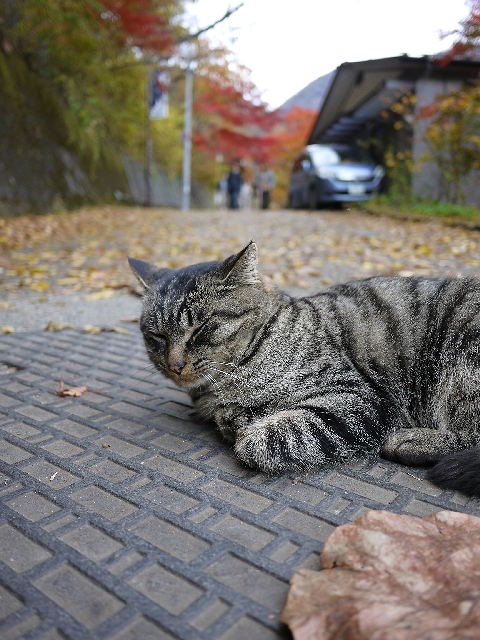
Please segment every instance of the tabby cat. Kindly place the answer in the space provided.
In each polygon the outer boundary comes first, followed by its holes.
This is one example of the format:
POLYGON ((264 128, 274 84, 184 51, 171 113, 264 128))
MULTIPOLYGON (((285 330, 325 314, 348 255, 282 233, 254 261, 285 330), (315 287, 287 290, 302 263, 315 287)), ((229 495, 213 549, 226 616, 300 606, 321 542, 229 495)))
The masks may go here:
POLYGON ((264 280, 257 270, 257 247, 252 241, 243 250, 221 262, 201 263, 176 270, 164 269, 130 258, 130 265, 145 289, 140 325, 149 357, 156 368, 189 393, 200 416, 213 419, 222 435, 233 444, 239 461, 270 474, 346 461, 363 454, 378 454, 409 465, 439 462, 430 472, 430 478, 439 485, 480 496, 480 447, 480 410, 480 279, 376 277, 334 286, 312 297, 295 299, 264 280))

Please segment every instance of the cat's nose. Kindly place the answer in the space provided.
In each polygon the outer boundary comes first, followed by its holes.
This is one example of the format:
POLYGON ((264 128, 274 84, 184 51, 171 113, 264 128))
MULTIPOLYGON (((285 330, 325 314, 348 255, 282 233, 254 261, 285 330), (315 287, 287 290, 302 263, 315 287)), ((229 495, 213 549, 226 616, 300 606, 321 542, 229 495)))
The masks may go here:
POLYGON ((177 361, 177 362, 169 364, 169 369, 180 375, 186 364, 183 360, 182 360, 177 361))

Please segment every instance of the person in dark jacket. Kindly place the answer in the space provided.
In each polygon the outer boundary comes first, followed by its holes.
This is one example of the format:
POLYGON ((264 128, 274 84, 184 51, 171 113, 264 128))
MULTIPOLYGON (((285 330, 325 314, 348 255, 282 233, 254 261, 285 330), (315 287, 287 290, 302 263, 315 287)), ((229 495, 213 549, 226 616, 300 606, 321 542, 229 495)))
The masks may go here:
POLYGON ((243 181, 241 171, 240 163, 236 161, 232 164, 232 168, 228 175, 227 183, 227 187, 229 198, 229 207, 232 209, 239 209, 239 196, 241 188, 243 181))

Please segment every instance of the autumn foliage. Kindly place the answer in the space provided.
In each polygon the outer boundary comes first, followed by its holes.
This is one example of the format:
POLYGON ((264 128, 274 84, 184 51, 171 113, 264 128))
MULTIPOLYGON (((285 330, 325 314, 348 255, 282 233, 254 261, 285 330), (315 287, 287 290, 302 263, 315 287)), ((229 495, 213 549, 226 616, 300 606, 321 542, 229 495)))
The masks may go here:
MULTIPOLYGON (((428 149, 424 159, 434 161, 440 169, 441 187, 440 199, 459 204, 464 203, 464 181, 474 170, 480 170, 480 78, 473 85, 463 86, 445 95, 438 96, 433 103, 420 110, 420 117, 428 121, 424 136, 428 149)), ((470 0, 470 15, 460 23, 460 28, 453 32, 458 36, 450 50, 439 61, 439 65, 444 65, 459 57, 468 57, 473 51, 478 58, 480 47, 480 0, 470 0)))

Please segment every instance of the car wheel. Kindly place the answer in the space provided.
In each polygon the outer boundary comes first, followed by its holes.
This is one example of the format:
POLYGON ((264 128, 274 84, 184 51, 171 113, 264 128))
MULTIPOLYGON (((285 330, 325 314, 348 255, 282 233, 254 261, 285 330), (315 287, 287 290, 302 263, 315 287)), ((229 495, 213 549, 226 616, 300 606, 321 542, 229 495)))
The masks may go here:
POLYGON ((318 201, 317 194, 315 189, 311 189, 309 190, 308 199, 308 208, 311 210, 317 210, 318 206, 318 201))

